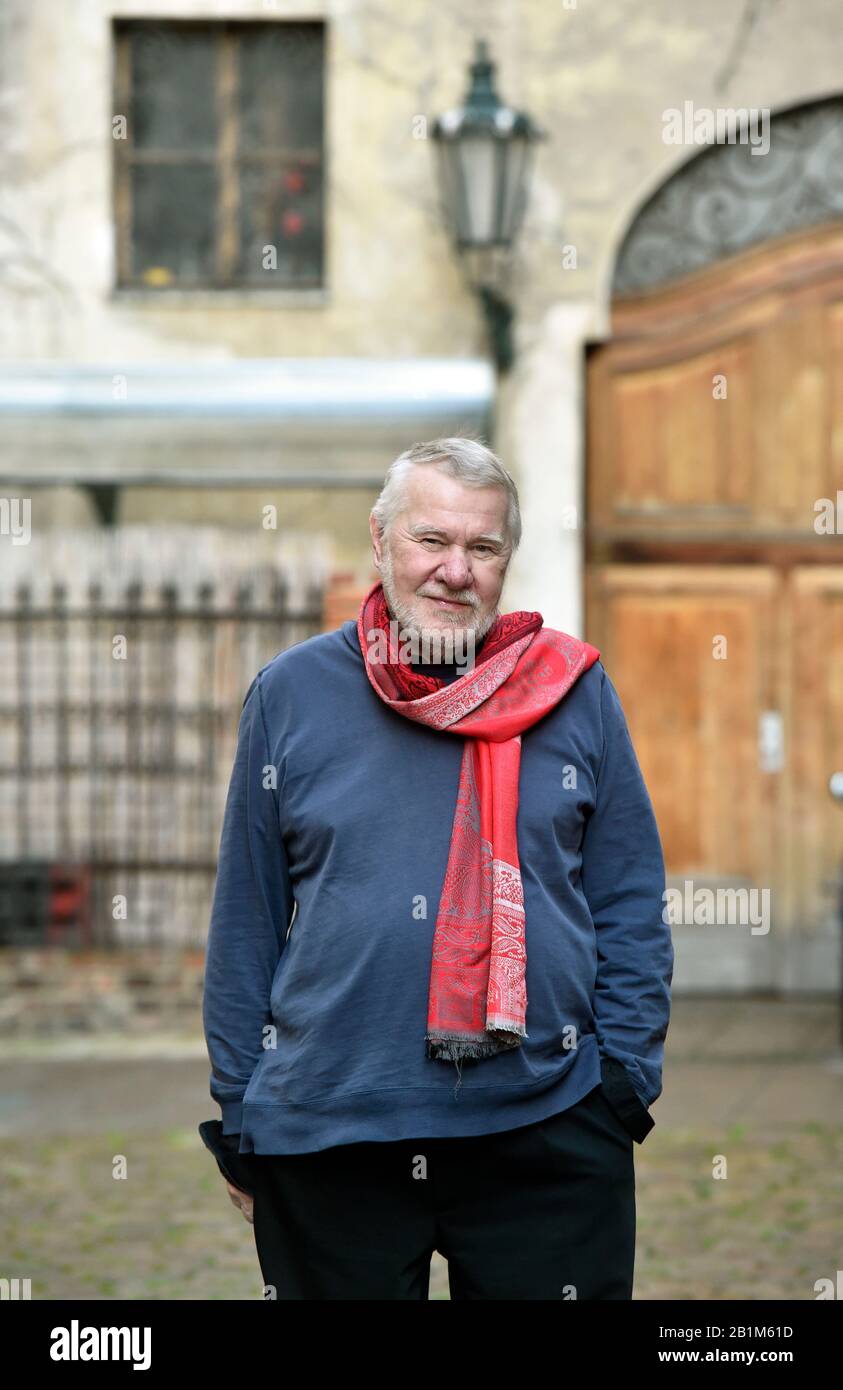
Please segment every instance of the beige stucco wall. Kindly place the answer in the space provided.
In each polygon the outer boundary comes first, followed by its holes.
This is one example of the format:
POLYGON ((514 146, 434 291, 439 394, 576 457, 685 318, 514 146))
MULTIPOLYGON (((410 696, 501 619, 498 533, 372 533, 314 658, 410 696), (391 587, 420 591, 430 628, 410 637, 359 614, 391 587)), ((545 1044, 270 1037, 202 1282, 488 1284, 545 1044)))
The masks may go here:
MULTIPOLYGON (((0 356, 17 359, 61 358, 93 362, 156 358, 213 360, 245 356, 473 356, 486 351, 483 324, 440 226, 430 143, 417 137, 419 115, 432 116, 462 99, 475 37, 488 38, 503 98, 527 109, 551 135, 538 152, 529 210, 511 280, 518 311, 516 368, 501 388, 495 444, 521 488, 526 533, 507 585, 508 606, 541 608, 548 622, 578 632, 581 620, 581 531, 561 525, 560 507, 582 508, 583 344, 607 336, 611 269, 623 234, 638 205, 693 152, 662 141, 662 112, 691 98, 697 106, 780 108, 839 90, 839 0, 804 0, 797 6, 763 5, 751 29, 743 24, 748 8, 731 0, 651 0, 644 6, 625 0, 486 0, 485 4, 294 0, 107 3, 103 0, 4 0, 0 94, 7 137, 0 170, 6 228, 0 234, 0 356), (327 19, 327 287, 317 296, 189 294, 169 305, 113 290, 114 246, 111 194, 111 70, 109 21, 114 16, 327 19), (565 246, 576 247, 577 269, 562 266, 565 246)), ((297 494, 269 496, 306 527, 318 520, 336 540, 338 562, 368 568, 367 495, 297 494)), ((247 520, 256 511, 257 494, 135 491, 125 497, 126 519, 247 520)), ((59 525, 80 510, 54 504, 43 509, 59 525)))

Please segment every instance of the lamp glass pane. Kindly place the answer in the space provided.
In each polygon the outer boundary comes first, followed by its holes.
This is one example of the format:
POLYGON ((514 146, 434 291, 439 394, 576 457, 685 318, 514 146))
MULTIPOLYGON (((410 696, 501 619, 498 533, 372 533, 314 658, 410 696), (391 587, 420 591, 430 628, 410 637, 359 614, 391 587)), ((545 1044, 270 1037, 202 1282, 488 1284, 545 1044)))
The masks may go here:
POLYGON ((503 239, 508 242, 515 238, 524 213, 527 165, 529 150, 529 143, 525 137, 516 137, 506 144, 503 164, 500 231, 503 239))
POLYGON ((476 245, 485 244, 495 239, 497 234, 497 174, 496 141, 492 138, 470 136, 459 142, 462 178, 464 187, 465 221, 464 239, 476 245))

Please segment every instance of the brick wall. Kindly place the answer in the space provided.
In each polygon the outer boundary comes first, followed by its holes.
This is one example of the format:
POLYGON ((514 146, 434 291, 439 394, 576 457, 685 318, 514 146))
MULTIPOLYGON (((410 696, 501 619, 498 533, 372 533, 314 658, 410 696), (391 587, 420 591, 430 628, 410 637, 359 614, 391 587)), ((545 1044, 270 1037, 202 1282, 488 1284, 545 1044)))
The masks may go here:
POLYGON ((363 582, 352 572, 335 572, 330 578, 325 593, 323 631, 333 631, 348 619, 356 619, 364 595, 379 576, 378 572, 372 567, 370 577, 363 582))
POLYGON ((59 948, 41 950, 8 948, 0 952, 0 1037, 43 1037, 121 1032, 135 1036, 165 1031, 195 1031, 201 1036, 201 1014, 204 955, 201 951, 178 952, 157 950, 65 951, 59 948))

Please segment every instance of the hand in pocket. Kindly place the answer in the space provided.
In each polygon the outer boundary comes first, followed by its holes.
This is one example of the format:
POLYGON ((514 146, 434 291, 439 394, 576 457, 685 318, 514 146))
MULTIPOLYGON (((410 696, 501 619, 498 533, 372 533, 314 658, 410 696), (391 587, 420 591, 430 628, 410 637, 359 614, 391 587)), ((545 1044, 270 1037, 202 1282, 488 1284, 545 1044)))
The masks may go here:
POLYGON ((251 1224, 254 1224, 254 1200, 253 1196, 239 1189, 230 1181, 226 1180, 226 1186, 232 1203, 241 1210, 245 1220, 251 1224))
POLYGON ((597 1088, 597 1092, 602 1100, 605 1112, 608 1112, 615 1124, 628 1142, 632 1144, 632 1136, 627 1126, 606 1094, 602 1082, 597 1088))

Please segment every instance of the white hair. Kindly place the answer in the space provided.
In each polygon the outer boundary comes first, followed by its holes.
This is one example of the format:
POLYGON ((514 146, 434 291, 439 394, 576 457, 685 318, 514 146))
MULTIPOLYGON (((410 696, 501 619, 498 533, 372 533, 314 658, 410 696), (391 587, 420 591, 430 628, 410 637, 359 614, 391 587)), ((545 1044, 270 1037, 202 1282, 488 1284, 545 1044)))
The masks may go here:
POLYGON ((412 445, 396 458, 388 468, 384 485, 371 511, 383 536, 402 509, 407 481, 411 470, 419 466, 434 466, 447 475, 469 486, 481 487, 500 486, 508 493, 507 532, 513 552, 521 539, 521 520, 517 489, 514 481, 495 454, 479 441, 463 436, 454 436, 412 445))

